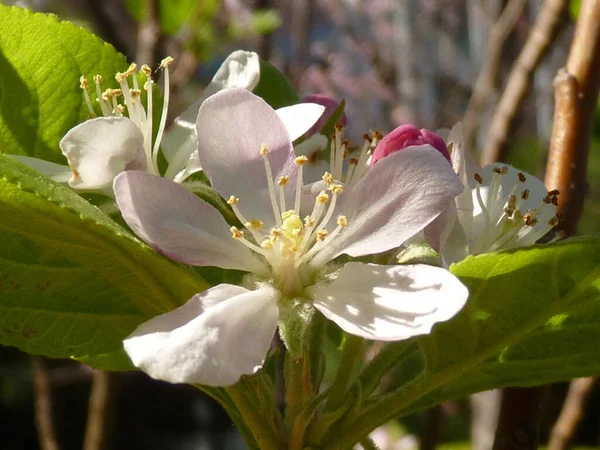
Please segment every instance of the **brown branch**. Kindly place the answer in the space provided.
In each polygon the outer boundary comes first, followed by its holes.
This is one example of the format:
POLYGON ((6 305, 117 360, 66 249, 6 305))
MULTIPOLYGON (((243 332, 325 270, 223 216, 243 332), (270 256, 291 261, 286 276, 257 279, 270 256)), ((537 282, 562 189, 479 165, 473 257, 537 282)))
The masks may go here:
POLYGON ((526 4, 526 0, 510 0, 491 30, 484 59, 463 119, 463 129, 465 141, 473 148, 473 144, 475 139, 476 130, 479 124, 479 117, 487 100, 493 97, 494 91, 494 87, 501 63, 504 44, 510 35, 523 11, 526 4))
POLYGON ((547 392, 547 388, 506 388, 503 393, 498 426, 495 435, 493 450, 537 450, 539 441, 539 424, 547 392))
POLYGON ((587 163, 597 99, 600 86, 600 0, 583 0, 566 67, 560 71, 555 80, 555 108, 554 123, 545 180, 546 188, 560 190, 558 210, 564 219, 561 226, 566 235, 573 235, 576 231, 577 224, 583 208, 583 203, 587 188, 586 178, 587 163))
POLYGON ((291 32, 295 47, 289 66, 289 73, 293 86, 298 86, 302 75, 307 65, 310 52, 310 31, 314 8, 314 0, 292 0, 292 9, 291 32))
POLYGON ((102 371, 94 371, 92 379, 92 385, 89 399, 88 410, 88 415, 83 446, 83 450, 103 450, 109 433, 109 420, 112 402, 112 374, 102 371))
POLYGON ((557 37, 559 27, 564 21, 568 5, 568 0, 546 0, 542 5, 536 20, 521 53, 513 66, 493 117, 482 157, 482 165, 486 165, 494 162, 506 160, 506 140, 512 124, 521 103, 528 91, 532 74, 540 63, 549 48, 552 41, 557 37))
POLYGON ((35 422, 40 446, 41 450, 58 450, 59 448, 54 431, 52 416, 52 402, 50 384, 48 373, 43 358, 39 356, 33 356, 31 362, 33 377, 33 383, 35 395, 35 422))
POLYGON ((589 377, 572 380, 562 409, 560 415, 552 429, 548 446, 548 450, 564 450, 568 449, 583 415, 584 409, 597 382, 596 378, 589 377))

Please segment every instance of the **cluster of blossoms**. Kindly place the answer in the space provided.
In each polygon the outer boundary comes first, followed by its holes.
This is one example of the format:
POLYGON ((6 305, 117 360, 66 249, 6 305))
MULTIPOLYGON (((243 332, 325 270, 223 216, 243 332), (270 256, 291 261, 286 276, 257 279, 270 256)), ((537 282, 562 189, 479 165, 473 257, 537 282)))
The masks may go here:
POLYGON ((166 130, 170 58, 164 61, 164 102, 156 134, 153 129, 153 81, 150 67, 140 67, 145 81, 140 90, 137 65, 116 76, 120 89, 101 89, 102 77, 93 77, 102 117, 97 117, 88 90, 88 80, 82 77, 81 86, 91 118, 68 132, 59 144, 71 167, 23 157, 19 159, 73 188, 100 191, 114 197, 125 221, 140 238, 170 259, 188 264, 246 271, 243 286, 221 284, 198 294, 180 307, 140 325, 123 343, 133 363, 154 378, 175 382, 228 385, 261 368, 277 329, 299 302, 315 309, 347 332, 368 339, 392 341, 429 333, 436 323, 450 319, 463 308, 469 291, 447 269, 425 265, 383 265, 355 261, 351 259, 393 251, 419 234, 440 254, 445 266, 475 254, 532 244, 558 223, 554 212, 558 192, 547 192, 540 181, 507 165, 494 165, 478 170, 466 152, 458 124, 445 141, 435 133, 405 124, 384 137, 376 133, 367 136, 360 151, 351 154, 340 123, 330 139, 318 133, 338 104, 323 96, 308 97, 300 104, 276 110, 251 92, 261 76, 257 55, 249 52, 233 52, 219 70, 202 97, 166 130), (215 191, 227 200, 239 222, 232 226, 210 204, 193 194, 194 182, 186 182, 189 176, 202 169, 215 191), (169 165, 162 175, 157 164, 160 149, 169 165), (330 144, 328 161, 318 156, 330 144), (304 140, 294 148, 293 142, 302 136, 304 140), (142 103, 142 91, 146 97, 146 108, 142 103))

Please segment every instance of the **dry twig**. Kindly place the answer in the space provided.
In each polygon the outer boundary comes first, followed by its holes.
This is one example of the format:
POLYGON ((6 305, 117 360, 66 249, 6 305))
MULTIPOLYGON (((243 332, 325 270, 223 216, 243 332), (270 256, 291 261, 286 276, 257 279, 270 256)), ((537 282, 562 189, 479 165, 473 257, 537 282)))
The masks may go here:
POLYGON ((575 380, 571 382, 561 413, 552 430, 548 447, 549 450, 566 450, 570 445, 579 424, 583 416, 583 412, 591 393, 597 382, 596 378, 589 377, 575 380))
MULTIPOLYGON (((561 193, 557 210, 563 217, 562 227, 566 236, 574 235, 582 210, 586 184, 587 163, 593 123, 600 84, 600 0, 583 0, 566 67, 560 70, 555 80, 555 112, 545 184, 549 190, 558 189, 561 193)), ((545 388, 511 389, 505 390, 494 450, 512 449, 516 448, 531 449, 537 448, 537 423, 539 419, 539 406, 544 394, 545 388), (516 445, 525 434, 529 439, 520 446, 516 445)))
POLYGON ((88 410, 88 415, 83 446, 83 450, 102 450, 109 434, 109 420, 112 401, 111 389, 112 381, 112 376, 109 372, 99 371, 94 371, 92 381, 92 386, 89 399, 88 410))
POLYGON ((527 94, 532 74, 540 63, 549 48, 552 41, 557 37, 559 27, 565 16, 569 2, 565 0, 546 0, 542 5, 535 23, 523 48, 511 71, 492 120, 482 159, 482 165, 486 165, 494 162, 506 160, 506 148, 505 143, 513 120, 518 110, 520 104, 527 94))
POLYGON ((43 358, 39 356, 33 356, 31 361, 33 376, 33 381, 35 396, 35 422, 40 446, 41 450, 58 450, 59 448, 56 438, 53 426, 52 413, 52 402, 49 377, 43 358))
POLYGON ((482 108, 486 106, 486 100, 492 99, 494 92, 494 88, 502 57, 502 50, 505 42, 511 33, 523 11, 526 4, 526 0, 510 0, 491 30, 485 56, 463 119, 463 125, 464 137, 467 144, 473 148, 474 139, 482 108))

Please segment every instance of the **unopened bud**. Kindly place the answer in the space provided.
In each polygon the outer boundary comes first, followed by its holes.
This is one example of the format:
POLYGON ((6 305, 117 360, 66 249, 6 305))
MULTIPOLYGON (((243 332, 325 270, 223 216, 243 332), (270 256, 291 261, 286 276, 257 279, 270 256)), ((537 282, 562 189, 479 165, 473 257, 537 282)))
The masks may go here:
POLYGON ((371 165, 375 164, 379 160, 408 147, 429 144, 441 153, 448 161, 451 165, 451 160, 449 152, 443 139, 435 133, 426 129, 417 129, 414 125, 406 124, 398 127, 388 134, 379 142, 372 155, 371 165))

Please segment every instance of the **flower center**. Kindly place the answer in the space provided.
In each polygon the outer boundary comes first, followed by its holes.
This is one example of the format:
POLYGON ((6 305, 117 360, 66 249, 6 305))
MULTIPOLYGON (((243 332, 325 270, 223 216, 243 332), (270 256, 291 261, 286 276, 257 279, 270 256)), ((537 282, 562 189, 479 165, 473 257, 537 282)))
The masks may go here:
MULTIPOLYGON (((143 65, 140 70, 146 78, 143 88, 146 93, 147 105, 145 109, 142 102, 138 79, 138 66, 133 62, 125 72, 116 74, 115 78, 119 83, 120 89, 107 89, 103 91, 101 87, 103 80, 102 76, 96 74, 93 78, 98 102, 103 116, 108 117, 119 117, 126 116, 130 118, 141 131, 144 138, 144 150, 146 155, 147 169, 151 174, 159 175, 158 164, 158 152, 166 124, 169 99, 169 75, 168 66, 173 62, 173 58, 167 56, 160 64, 159 69, 164 69, 164 101, 158 130, 153 146, 152 142, 153 96, 153 88, 152 71, 147 65, 143 65), (121 97, 124 104, 118 102, 121 97)), ((88 92, 89 81, 83 75, 80 79, 80 86, 83 92, 85 102, 92 118, 97 117, 88 92)))
POLYGON ((263 230, 264 221, 257 219, 248 220, 238 208, 239 198, 232 195, 228 201, 237 217, 244 226, 246 231, 231 226, 232 237, 263 257, 270 265, 274 282, 287 297, 298 296, 303 288, 313 283, 314 274, 323 265, 311 263, 313 259, 335 239, 349 224, 344 214, 337 216, 335 228, 332 223, 338 196, 344 192, 344 186, 335 182, 331 174, 326 172, 323 177, 324 187, 315 198, 311 213, 301 219, 301 197, 304 186, 302 179, 302 168, 309 158, 303 156, 297 157, 293 162, 298 166, 293 209, 287 209, 284 187, 291 181, 285 175, 274 181, 268 155, 268 149, 263 145, 260 150, 265 166, 270 201, 276 226, 269 230, 263 230))
POLYGON ((526 178, 525 174, 518 172, 516 181, 512 186, 507 195, 502 188, 502 182, 509 172, 508 167, 503 167, 495 167, 487 191, 482 186, 484 180, 480 174, 474 174, 476 185, 474 190, 475 201, 481 210, 481 214, 484 221, 483 231, 476 236, 471 244, 470 253, 475 254, 495 251, 500 249, 513 247, 515 243, 520 242, 522 246, 532 244, 558 224, 559 219, 554 213, 554 208, 558 203, 558 190, 552 190, 541 201, 539 205, 533 209, 523 210, 524 204, 530 197, 530 190, 525 188, 526 178), (542 217, 548 217, 548 209, 552 209, 552 217, 548 220, 542 217))

